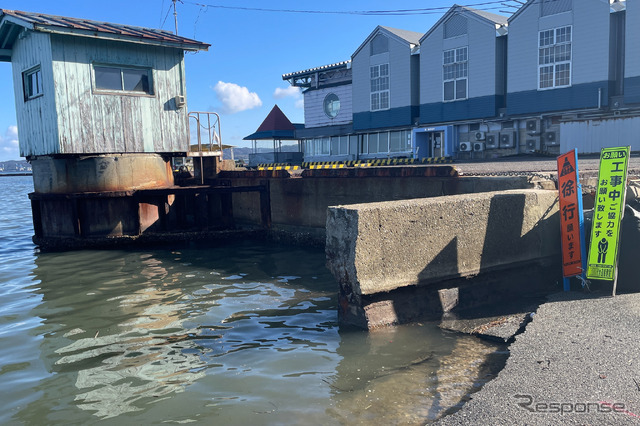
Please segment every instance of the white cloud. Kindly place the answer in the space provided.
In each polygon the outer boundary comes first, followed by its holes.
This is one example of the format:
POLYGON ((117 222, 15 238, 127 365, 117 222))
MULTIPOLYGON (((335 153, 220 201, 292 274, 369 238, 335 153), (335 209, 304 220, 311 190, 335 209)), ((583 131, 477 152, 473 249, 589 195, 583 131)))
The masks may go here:
POLYGON ((289 86, 285 88, 279 88, 281 87, 276 88, 273 95, 275 99, 282 99, 288 97, 292 97, 296 98, 301 97, 301 93, 300 88, 293 86, 289 86))
POLYGON ((274 90, 273 97, 276 99, 281 99, 291 97, 295 99, 295 108, 302 109, 304 108, 304 101, 302 93, 299 87, 291 86, 286 87, 288 88, 281 88, 279 87, 274 90))
POLYGON ((17 160, 19 157, 18 139, 18 135, 17 126, 13 125, 8 127, 3 136, 0 136, 0 159, 13 160, 17 160))
POLYGON ((256 92, 251 92, 246 88, 233 83, 228 83, 220 81, 213 88, 213 89, 218 99, 223 105, 222 112, 225 113, 231 114, 255 108, 262 106, 262 102, 256 92))

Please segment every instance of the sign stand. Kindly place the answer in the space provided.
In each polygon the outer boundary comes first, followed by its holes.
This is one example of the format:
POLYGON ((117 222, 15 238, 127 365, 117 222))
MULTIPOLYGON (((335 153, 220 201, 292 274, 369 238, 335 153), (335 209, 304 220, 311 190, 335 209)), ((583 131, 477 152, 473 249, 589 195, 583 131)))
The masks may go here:
POLYGON ((603 148, 601 152, 596 197, 593 215, 593 222, 589 252, 587 260, 587 278, 613 281, 612 296, 615 296, 617 287, 619 251, 621 224, 626 202, 628 160, 630 152, 630 146, 624 147, 603 148))
POLYGON ((584 286, 585 278, 586 255, 584 229, 584 219, 582 197, 582 187, 579 182, 577 149, 576 149, 557 157, 559 202, 561 231, 563 276, 563 291, 570 291, 570 277, 581 276, 584 286))

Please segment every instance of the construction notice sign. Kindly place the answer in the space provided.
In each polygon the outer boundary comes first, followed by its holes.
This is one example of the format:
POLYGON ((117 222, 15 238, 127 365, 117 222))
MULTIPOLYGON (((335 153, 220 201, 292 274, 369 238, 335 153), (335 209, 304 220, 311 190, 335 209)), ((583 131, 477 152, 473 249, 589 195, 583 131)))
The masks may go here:
POLYGON ((619 243, 620 225, 624 207, 628 163, 630 147, 620 147, 618 148, 605 148, 601 150, 600 162, 591 236, 587 265, 587 278, 613 281, 615 277, 615 271, 617 260, 617 254, 619 243))
POLYGON ((583 260, 585 256, 584 241, 584 225, 582 203, 582 195, 578 180, 577 151, 574 150, 557 158, 558 170, 558 182, 562 248, 563 277, 570 277, 584 274, 583 260))

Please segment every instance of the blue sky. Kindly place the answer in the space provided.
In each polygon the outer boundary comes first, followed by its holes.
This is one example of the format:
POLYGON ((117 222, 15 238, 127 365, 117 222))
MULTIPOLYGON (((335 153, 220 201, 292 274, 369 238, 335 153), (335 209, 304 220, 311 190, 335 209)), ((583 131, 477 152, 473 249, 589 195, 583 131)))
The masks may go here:
MULTIPOLYGON (((225 1, 203 0, 180 0, 178 4, 178 29, 180 35, 211 44, 209 51, 186 55, 187 97, 189 110, 221 112, 222 143, 238 146, 251 146, 241 138, 254 132, 276 103, 292 122, 304 122, 301 94, 281 78, 282 74, 347 60, 377 25, 381 25, 424 33, 440 18, 453 1, 430 0, 405 0, 398 2, 364 0, 309 2, 283 0, 271 1, 245 0, 225 1), (392 16, 366 16, 347 14, 294 13, 240 10, 212 7, 211 5, 238 7, 321 11, 361 11, 403 9, 446 8, 433 13, 392 16)), ((43 13, 155 28, 174 30, 172 0, 112 0, 98 1, 76 0, 2 0, 1 8, 43 13)), ((16 122, 11 67, 10 63, 0 63, 0 89, 5 100, 0 106, 0 161, 18 159, 16 122)), ((507 8, 492 4, 477 7, 497 13, 507 8)), ((486 3, 480 0, 458 1, 462 5, 486 3)))

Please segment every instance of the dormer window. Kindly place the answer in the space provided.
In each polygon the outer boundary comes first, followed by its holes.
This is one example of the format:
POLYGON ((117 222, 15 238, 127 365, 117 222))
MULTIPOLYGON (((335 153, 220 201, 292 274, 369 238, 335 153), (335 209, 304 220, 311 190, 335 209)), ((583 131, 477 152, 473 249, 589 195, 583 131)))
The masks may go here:
POLYGON ((24 99, 26 103, 26 101, 43 95, 42 74, 40 65, 23 72, 23 83, 24 99))
POLYGON ((93 65, 95 90, 98 92, 126 92, 130 94, 144 94, 153 95, 152 80, 152 70, 147 68, 122 67, 107 65, 93 65))

